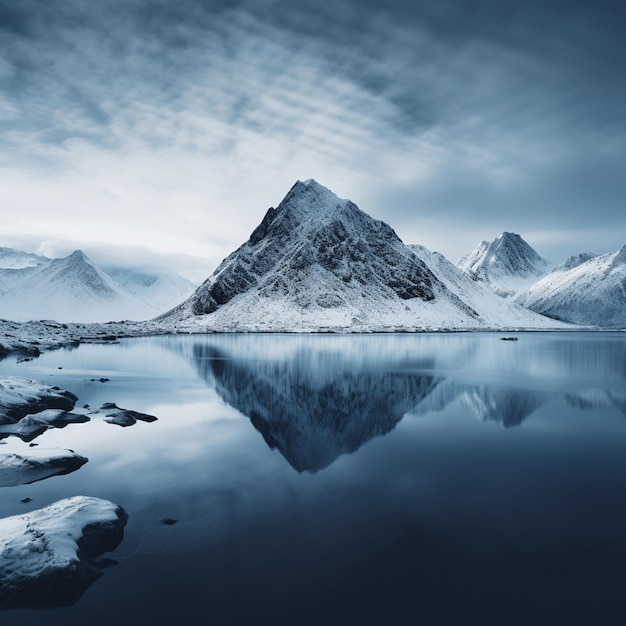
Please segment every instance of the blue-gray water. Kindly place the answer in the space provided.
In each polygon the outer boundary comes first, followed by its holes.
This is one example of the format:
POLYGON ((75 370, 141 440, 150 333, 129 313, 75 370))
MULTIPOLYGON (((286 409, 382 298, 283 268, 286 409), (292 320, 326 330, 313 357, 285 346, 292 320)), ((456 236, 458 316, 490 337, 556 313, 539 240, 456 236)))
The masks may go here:
POLYGON ((351 336, 184 336, 145 338, 46 353, 34 361, 19 363, 12 357, 0 362, 0 374, 26 375, 74 391, 81 405, 108 402, 156 415, 160 420, 124 429, 98 420, 47 432, 36 440, 41 446, 67 446, 90 460, 75 473, 0 491, 0 518, 40 507, 77 493, 107 498, 123 506, 130 516, 124 541, 112 556, 118 561, 70 608, 0 611, 2 626, 105 624, 418 624, 625 624, 626 618, 626 335, 617 333, 520 334, 517 342, 500 341, 500 334, 471 334, 351 336), (176 525, 162 525, 160 518, 178 519, 176 525))

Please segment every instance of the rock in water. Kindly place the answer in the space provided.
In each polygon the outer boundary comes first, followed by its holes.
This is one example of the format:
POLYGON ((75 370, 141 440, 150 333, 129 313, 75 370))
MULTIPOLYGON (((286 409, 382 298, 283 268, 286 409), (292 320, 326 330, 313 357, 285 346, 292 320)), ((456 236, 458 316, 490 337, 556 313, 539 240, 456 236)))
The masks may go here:
POLYGON ((104 553, 115 549, 122 540, 128 516, 122 508, 108 501, 86 496, 77 496, 56 502, 44 508, 0 520, 0 605, 4 608, 38 608, 70 605, 77 601, 85 590, 102 574, 94 564, 95 559, 104 553))
POLYGON ((34 449, 30 448, 20 452, 0 453, 0 487, 28 484, 54 476, 67 474, 77 470, 88 462, 87 458, 68 450, 38 448, 34 449))

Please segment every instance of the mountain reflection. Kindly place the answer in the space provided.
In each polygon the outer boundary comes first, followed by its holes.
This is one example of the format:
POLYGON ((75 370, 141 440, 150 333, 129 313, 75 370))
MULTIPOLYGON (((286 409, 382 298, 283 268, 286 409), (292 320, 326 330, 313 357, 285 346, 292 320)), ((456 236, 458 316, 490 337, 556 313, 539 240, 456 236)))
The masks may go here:
POLYGON ((283 360, 239 358, 234 354, 210 345, 196 344, 193 349, 195 361, 202 376, 211 382, 223 400, 247 416, 271 448, 277 448, 295 470, 315 472, 329 465, 342 454, 354 452, 370 439, 390 432, 407 412, 427 396, 438 385, 438 379, 431 375, 369 370, 365 368, 343 369, 342 365, 310 351, 298 351, 291 358, 283 360))
POLYGON ((468 386, 460 392, 460 404, 471 411, 481 420, 499 423, 506 427, 518 426, 539 407, 549 400, 550 394, 543 392, 533 392, 525 389, 503 388, 495 388, 482 385, 477 385, 472 387, 468 386))
POLYGON ((566 395, 566 400, 569 405, 578 409, 582 410, 609 409, 614 408, 621 412, 626 417, 626 391, 621 390, 610 390, 599 388, 590 388, 566 395))
POLYGON ((371 438, 389 433, 406 414, 423 415, 443 410, 453 402, 478 419, 508 427, 519 426, 542 406, 559 397, 574 409, 611 408, 626 414, 626 394, 623 390, 626 377, 626 342, 613 334, 522 335, 520 341, 506 345, 495 335, 401 336, 356 336, 220 335, 172 343, 226 402, 248 417, 270 447, 278 449, 295 470, 315 472, 329 465, 342 454, 354 452, 371 438))

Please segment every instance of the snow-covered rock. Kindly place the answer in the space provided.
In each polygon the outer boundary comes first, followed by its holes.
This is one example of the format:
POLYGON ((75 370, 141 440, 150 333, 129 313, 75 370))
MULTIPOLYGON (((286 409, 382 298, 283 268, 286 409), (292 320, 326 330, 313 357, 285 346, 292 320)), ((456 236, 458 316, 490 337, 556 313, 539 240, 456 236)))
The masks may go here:
POLYGON ((577 324, 607 328, 626 328, 626 245, 620 251, 593 257, 579 264, 573 263, 571 268, 563 267, 554 271, 532 286, 524 293, 517 297, 516 301, 526 307, 547 316, 577 324))
POLYGON ((94 564, 95 559, 105 552, 114 550, 122 541, 125 526, 128 516, 122 508, 108 501, 92 497, 76 496, 56 502, 44 508, 27 513, 0 519, 0 606, 6 608, 68 606, 75 602, 82 594, 102 573, 94 564))
POLYGON ((27 441, 31 441, 51 427, 61 428, 71 423, 89 421, 88 417, 68 412, 76 405, 77 397, 70 392, 48 386, 31 379, 11 376, 12 377, 0 377, 0 439, 11 436, 15 436, 27 441))
MULTIPOLYGON (((485 328, 489 325, 475 309, 449 290, 425 264, 403 244, 391 227, 370 217, 348 200, 341 199, 315 181, 296 182, 277 208, 270 208, 247 242, 225 259, 189 299, 157 320, 178 331, 284 331, 307 332, 332 331, 359 332, 405 330, 485 328)), ((523 324, 529 328, 555 324, 533 317, 524 319, 523 324)), ((506 327, 515 326, 517 322, 506 320, 506 327)))
POLYGON ((31 414, 48 409, 60 409, 64 411, 69 411, 74 407, 78 398, 70 392, 66 391, 40 383, 32 379, 18 377, 6 376, 0 378, 0 424, 12 424, 31 414))
POLYGON ((484 241, 480 244, 469 254, 461 258, 457 263, 457 267, 465 272, 475 280, 485 283, 498 295, 511 298, 522 292, 550 271, 552 267, 549 261, 540 257, 537 253, 519 234, 505 232, 491 242, 484 241))
POLYGON ((75 471, 87 463, 88 459, 70 450, 50 449, 37 447, 29 448, 7 452, 3 450, 0 453, 0 487, 28 484, 54 476, 67 474, 75 471))

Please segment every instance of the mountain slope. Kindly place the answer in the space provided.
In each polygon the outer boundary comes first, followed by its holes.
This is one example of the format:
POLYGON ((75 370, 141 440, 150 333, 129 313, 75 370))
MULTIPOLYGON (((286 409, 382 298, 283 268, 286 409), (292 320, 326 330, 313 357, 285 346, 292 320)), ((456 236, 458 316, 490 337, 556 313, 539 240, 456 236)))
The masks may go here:
MULTIPOLYGON (((314 180, 296 183, 276 209, 270 208, 247 242, 225 259, 189 299, 158 320, 182 330, 239 331, 323 331, 328 329, 361 332, 398 329, 483 328, 489 325, 478 312, 447 288, 435 275, 397 236, 387 224, 373 219, 348 200, 342 200, 314 180)), ((534 316, 526 316, 524 325, 534 327, 555 323, 534 316)))
POLYGON ((578 324, 612 328, 626 328, 626 245, 620 251, 594 257, 569 269, 564 264, 563 269, 557 269, 535 284, 517 298, 517 302, 544 315, 578 324))
POLYGON ((457 263, 457 267, 468 274, 474 279, 485 283, 496 293, 503 297, 514 297, 525 290, 531 285, 550 271, 551 265, 548 261, 539 256, 533 248, 516 233, 505 232, 491 242, 484 241, 480 244, 469 254, 461 258, 457 263))
POLYGON ((412 250, 451 292, 462 300, 481 315, 481 319, 487 324, 493 327, 499 327, 514 326, 543 328, 546 323, 545 317, 537 314, 516 303, 498 296, 492 289, 482 282, 474 280, 471 276, 454 265, 440 253, 432 252, 420 245, 411 244, 407 247, 412 250))
POLYGON ((147 305, 146 317, 160 314, 169 310, 191 295, 198 286, 182 276, 170 272, 138 270, 125 267, 104 267, 104 272, 113 279, 115 283, 147 305))

